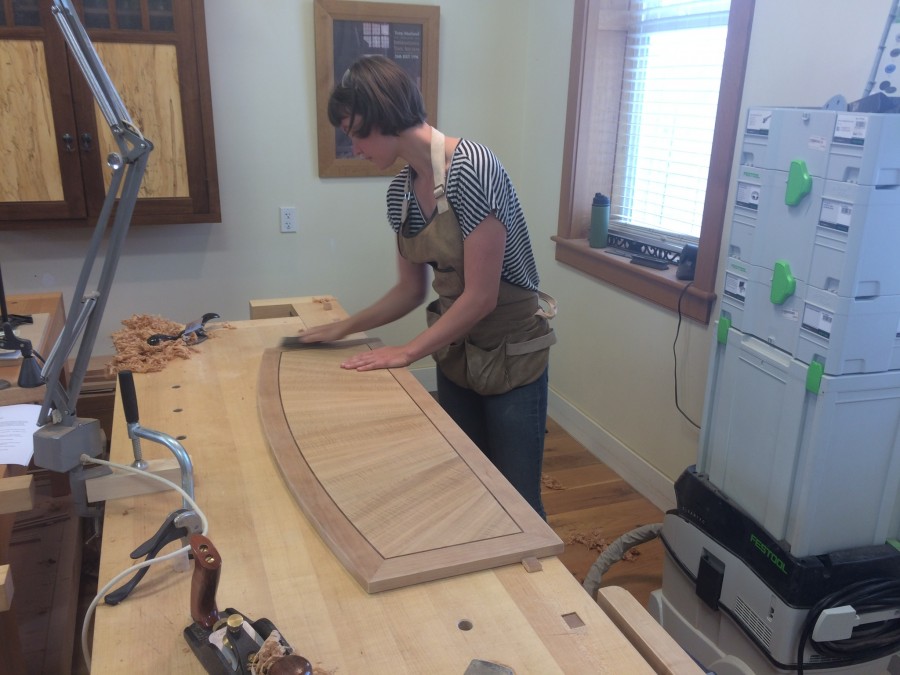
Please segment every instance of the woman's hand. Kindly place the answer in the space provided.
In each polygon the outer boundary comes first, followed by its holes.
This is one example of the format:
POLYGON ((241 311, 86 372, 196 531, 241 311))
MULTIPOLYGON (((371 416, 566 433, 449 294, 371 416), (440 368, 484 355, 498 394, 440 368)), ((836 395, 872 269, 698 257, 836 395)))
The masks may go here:
POLYGON ((413 361, 404 347, 387 346, 372 350, 364 351, 354 355, 343 362, 340 367, 348 370, 367 371, 380 369, 405 367, 413 361))
POLYGON ((316 326, 299 332, 299 341, 305 343, 309 343, 330 342, 342 339, 350 332, 347 327, 344 321, 338 321, 333 323, 316 326))

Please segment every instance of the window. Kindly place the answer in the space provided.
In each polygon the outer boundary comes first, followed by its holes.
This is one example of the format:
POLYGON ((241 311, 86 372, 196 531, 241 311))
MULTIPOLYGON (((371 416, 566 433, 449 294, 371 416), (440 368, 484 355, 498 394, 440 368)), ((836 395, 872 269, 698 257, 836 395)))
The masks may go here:
POLYGON ((632 3, 627 39, 612 198, 612 220, 695 244, 699 238, 725 43, 729 0, 645 0, 632 3))
POLYGON ((694 281, 684 294, 682 309, 686 315, 707 323, 714 300, 715 277, 725 215, 754 0, 732 0, 730 13, 722 0, 691 0, 695 13, 688 17, 672 10, 675 5, 685 6, 685 0, 576 0, 565 147, 556 259, 668 308, 676 308, 687 283, 675 279, 674 267, 662 272, 628 264, 628 260, 588 246, 586 238, 593 192, 612 193, 611 241, 619 246, 675 261, 684 243, 697 243, 699 249, 694 281), (713 48, 700 50, 684 47, 700 42, 713 48))

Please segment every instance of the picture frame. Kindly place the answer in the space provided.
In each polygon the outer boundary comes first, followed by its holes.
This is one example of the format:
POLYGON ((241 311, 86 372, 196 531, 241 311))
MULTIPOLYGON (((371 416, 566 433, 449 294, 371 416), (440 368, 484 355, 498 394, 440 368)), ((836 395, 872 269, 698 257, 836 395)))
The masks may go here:
POLYGON ((328 101, 335 84, 353 61, 365 54, 382 54, 392 59, 409 72, 422 92, 429 124, 436 127, 438 75, 439 5, 416 5, 336 0, 314 0, 314 11, 318 168, 320 177, 393 176, 403 167, 402 159, 384 170, 380 170, 370 162, 352 155, 349 138, 329 122, 327 112, 328 101))

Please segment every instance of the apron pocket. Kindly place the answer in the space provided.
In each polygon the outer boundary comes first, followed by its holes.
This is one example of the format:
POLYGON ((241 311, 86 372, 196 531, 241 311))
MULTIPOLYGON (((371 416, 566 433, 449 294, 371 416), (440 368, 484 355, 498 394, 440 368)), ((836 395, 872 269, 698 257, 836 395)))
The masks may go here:
POLYGON ((485 350, 478 347, 467 340, 465 346, 465 362, 468 387, 483 395, 488 395, 504 393, 511 389, 506 361, 506 345, 505 341, 493 350, 485 350))
MULTIPOLYGON (((491 349, 481 348, 468 339, 463 342, 453 343, 435 352, 433 358, 444 375, 458 386, 470 389, 482 395, 495 395, 504 393, 537 380, 545 370, 549 361, 549 346, 556 342, 555 332, 548 330, 546 319, 534 317, 532 329, 516 335, 519 341, 510 344, 506 338, 497 346, 491 349)), ((436 300, 426 307, 427 322, 430 327, 440 316, 440 306, 436 300)))
POLYGON ((519 343, 508 344, 505 340, 493 350, 484 350, 467 341, 465 345, 466 371, 468 387, 483 395, 502 394, 521 386, 531 383, 538 379, 547 367, 549 360, 549 346, 522 353, 518 350, 519 343))

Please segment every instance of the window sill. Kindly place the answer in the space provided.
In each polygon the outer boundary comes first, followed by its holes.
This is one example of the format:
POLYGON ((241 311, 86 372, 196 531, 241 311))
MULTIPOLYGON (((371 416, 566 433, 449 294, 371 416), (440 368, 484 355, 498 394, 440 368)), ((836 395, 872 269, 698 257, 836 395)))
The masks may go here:
POLYGON ((552 239, 556 244, 556 260, 597 279, 611 284, 660 306, 678 312, 680 299, 682 315, 708 325, 711 312, 716 299, 715 293, 703 290, 690 283, 675 278, 676 266, 672 265, 666 270, 658 270, 633 264, 627 258, 609 253, 606 249, 595 249, 590 247, 586 239, 569 239, 553 235, 552 239))

